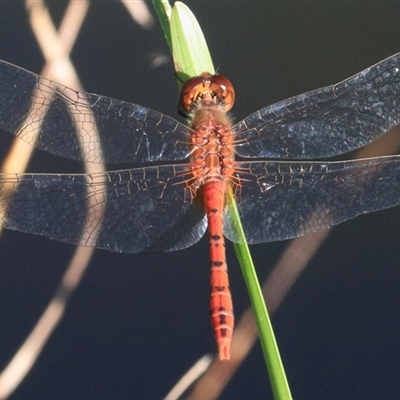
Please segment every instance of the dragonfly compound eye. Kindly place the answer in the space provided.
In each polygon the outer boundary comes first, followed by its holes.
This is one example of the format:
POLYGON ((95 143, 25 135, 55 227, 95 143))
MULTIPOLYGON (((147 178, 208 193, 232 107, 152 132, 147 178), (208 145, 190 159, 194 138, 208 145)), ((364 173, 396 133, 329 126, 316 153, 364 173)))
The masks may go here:
POLYGON ((223 105, 226 112, 231 109, 234 103, 235 97, 233 86, 227 78, 219 75, 212 75, 206 72, 199 76, 192 78, 185 82, 181 90, 180 99, 180 103, 185 112, 189 113, 197 102, 201 101, 203 105, 214 104, 223 105))

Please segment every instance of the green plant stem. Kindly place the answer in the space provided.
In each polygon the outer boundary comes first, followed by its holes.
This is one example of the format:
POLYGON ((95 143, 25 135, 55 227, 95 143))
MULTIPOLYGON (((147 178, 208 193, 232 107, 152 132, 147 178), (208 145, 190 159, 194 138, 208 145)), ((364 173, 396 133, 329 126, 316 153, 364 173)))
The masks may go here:
MULTIPOLYGON (((199 75, 205 71, 214 73, 214 69, 208 48, 200 27, 191 11, 182 2, 176 2, 171 12, 169 4, 160 0, 153 0, 166 38, 172 38, 167 40, 172 50, 179 85, 188 78, 199 75), (165 7, 164 11, 159 9, 165 7)), ((288 400, 292 398, 275 338, 260 287, 240 220, 239 214, 235 200, 229 188, 228 193, 228 205, 234 224, 241 239, 241 244, 234 244, 235 249, 249 294, 259 333, 260 340, 274 397, 278 400, 288 400)))

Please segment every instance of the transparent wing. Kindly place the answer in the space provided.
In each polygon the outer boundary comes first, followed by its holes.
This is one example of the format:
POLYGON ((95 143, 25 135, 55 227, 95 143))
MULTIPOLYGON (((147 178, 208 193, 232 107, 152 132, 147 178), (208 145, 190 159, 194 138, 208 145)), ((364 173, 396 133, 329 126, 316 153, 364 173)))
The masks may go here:
POLYGON ((322 158, 338 155, 361 147, 373 141, 400 122, 400 52, 371 67, 335 85, 329 86, 290 98, 255 112, 234 126, 236 153, 242 157, 283 158, 299 159, 322 158))
POLYGON ((171 160, 181 160, 187 158, 191 152, 189 128, 175 120, 161 113, 141 106, 94 94, 78 92, 53 82, 21 68, 0 60, 0 128, 20 138, 35 147, 59 156, 79 160, 85 157, 85 161, 97 163, 120 163, 171 160), (75 124, 86 133, 81 143, 77 140, 75 124), (86 149, 84 157, 81 147, 86 149), (99 144, 96 128, 100 138, 99 144))
MULTIPOLYGON (((236 174, 241 181, 241 186, 236 188, 236 192, 239 212, 248 243, 258 243, 283 240, 300 236, 318 230, 327 228, 362 214, 392 207, 400 204, 400 156, 385 157, 339 162, 327 162, 323 163, 309 162, 258 162, 238 163, 237 167, 241 171, 236 174)), ((224 218, 224 233, 232 241, 239 242, 231 215, 226 208, 224 218)))
POLYGON ((192 177, 185 166, 161 166, 108 172, 104 174, 85 175, 33 174, 0 174, 0 222, 7 228, 24 232, 43 235, 49 238, 64 242, 99 248, 117 252, 136 253, 144 251, 173 251, 191 246, 202 237, 207 227, 207 223, 202 206, 193 201, 186 181, 192 177), (98 239, 94 239, 94 233, 99 223, 96 219, 90 218, 98 214, 99 208, 104 214, 98 239), (96 197, 95 205, 88 208, 89 197, 96 197), (95 222, 84 224, 89 219, 95 222))

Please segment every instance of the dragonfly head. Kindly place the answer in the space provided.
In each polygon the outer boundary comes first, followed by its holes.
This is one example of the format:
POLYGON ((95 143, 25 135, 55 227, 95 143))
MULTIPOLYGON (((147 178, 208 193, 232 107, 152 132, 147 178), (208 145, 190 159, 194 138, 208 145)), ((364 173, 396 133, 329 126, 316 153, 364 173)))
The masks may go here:
POLYGON ((197 105, 216 105, 223 106, 225 111, 229 111, 233 106, 235 99, 235 94, 232 83, 226 78, 220 75, 212 75, 208 72, 204 72, 199 76, 187 80, 182 87, 180 95, 180 107, 186 117, 197 105))

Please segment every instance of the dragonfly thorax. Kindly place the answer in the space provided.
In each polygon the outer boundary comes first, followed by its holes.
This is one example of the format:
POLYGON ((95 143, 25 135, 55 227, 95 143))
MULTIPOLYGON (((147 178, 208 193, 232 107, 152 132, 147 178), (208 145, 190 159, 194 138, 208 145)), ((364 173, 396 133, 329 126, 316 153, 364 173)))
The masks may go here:
POLYGON ((226 112, 218 106, 201 106, 193 112, 192 126, 192 143, 195 149, 192 154, 192 174, 203 183, 212 180, 229 179, 233 172, 234 167, 231 126, 231 122, 229 117, 226 112))

